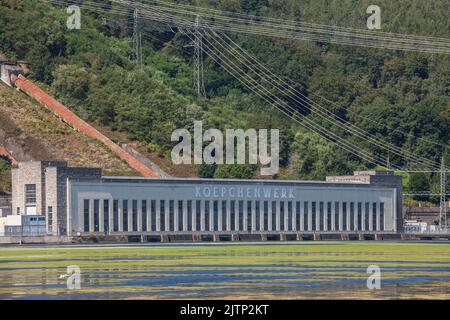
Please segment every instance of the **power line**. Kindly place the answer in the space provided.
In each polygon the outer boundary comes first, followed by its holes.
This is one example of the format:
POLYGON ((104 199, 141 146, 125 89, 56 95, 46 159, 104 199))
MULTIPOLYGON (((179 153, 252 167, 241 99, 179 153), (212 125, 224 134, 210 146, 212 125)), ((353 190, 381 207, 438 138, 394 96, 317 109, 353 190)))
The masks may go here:
MULTIPOLYGON (((417 137, 418 140, 424 141, 433 144, 441 146, 444 150, 447 146, 441 143, 420 137, 417 137)), ((361 116, 362 115, 355 115, 357 118, 362 119, 369 121, 378 125, 385 125, 381 123, 373 120, 369 118, 361 116)), ((405 136, 409 136, 410 134, 394 128, 395 129, 392 129, 393 132, 400 133, 405 136)), ((336 104, 322 97, 317 97, 331 104, 336 105, 336 104)), ((205 8, 195 7, 198 10, 202 10, 205 8)), ((177 4, 177 8, 179 6, 183 7, 183 5, 181 5, 177 4)), ((178 21, 177 23, 178 25, 183 24, 178 21)), ((286 81, 290 82, 290 80, 288 79, 283 80, 286 81)), ((317 96, 313 93, 310 94, 315 96, 317 96)), ((185 24, 189 24, 189 22, 185 22, 185 24)))
POLYGON ((439 224, 441 228, 446 228, 447 226, 447 219, 446 198, 446 176, 444 158, 443 156, 441 162, 440 184, 440 193, 441 191, 440 200, 440 207, 439 224))
POLYGON ((383 165, 378 160, 374 160, 372 155, 371 155, 366 151, 351 144, 313 122, 306 117, 303 117, 301 121, 298 116, 298 112, 287 104, 275 96, 271 94, 269 90, 260 83, 249 77, 248 73, 244 73, 242 69, 234 67, 234 63, 227 57, 221 55, 222 50, 217 49, 216 47, 205 38, 210 48, 215 48, 219 53, 210 50, 209 54, 213 53, 215 62, 222 66, 227 71, 234 76, 237 80, 241 82, 249 89, 265 100, 270 104, 295 121, 310 130, 314 132, 318 133, 331 142, 336 144, 350 153, 370 163, 377 165, 383 165))
POLYGON ((206 96, 205 88, 204 83, 204 70, 203 61, 202 36, 200 32, 200 28, 199 17, 197 16, 195 21, 194 28, 194 82, 196 91, 198 96, 206 96))
MULTIPOLYGON (((259 76, 263 76, 264 83, 268 83, 276 89, 281 90, 281 94, 287 94, 288 98, 296 103, 313 111, 327 121, 334 120, 336 119, 330 119, 330 112, 323 108, 319 108, 312 103, 306 104, 303 96, 303 100, 299 100, 298 92, 296 92, 290 88, 286 91, 286 85, 281 83, 284 87, 280 87, 280 79, 276 77, 273 73, 266 74, 260 73, 262 69, 268 71, 261 63, 256 70, 252 69, 252 72, 259 76)), ((384 161, 376 160, 376 162, 372 162, 373 156, 372 156, 362 149, 348 144, 345 140, 327 131, 329 129, 320 126, 316 127, 318 124, 313 122, 306 118, 303 118, 302 123, 304 126, 306 121, 309 126, 309 129, 315 132, 319 132, 329 140, 339 145, 344 149, 348 151, 357 151, 357 153, 351 152, 365 160, 378 165, 383 164, 384 161)), ((418 164, 425 165, 425 164, 435 166, 434 164, 427 159, 422 159, 410 153, 406 153, 394 145, 380 143, 369 135, 365 140, 372 143, 378 142, 378 147, 388 150, 397 152, 397 154, 403 157, 408 158, 412 161, 416 161, 418 164)), ((148 10, 139 10, 145 13, 147 18, 151 18, 158 17, 158 21, 165 23, 173 23, 177 26, 181 24, 183 27, 189 25, 184 21, 180 21, 180 19, 171 15, 169 16, 156 10, 156 15, 155 11, 148 13, 148 10)), ((264 94, 263 98, 270 103, 278 107, 278 109, 292 117, 292 115, 297 116, 298 111, 279 99, 275 99, 273 95, 267 95, 267 91, 262 91, 264 94)), ((347 132, 360 137, 363 132, 357 127, 347 123, 343 123, 347 126, 347 132)), ((233 52, 224 47, 228 53, 232 52, 232 57, 236 50, 240 55, 245 57, 242 53, 253 59, 255 59, 249 55, 241 48, 233 42, 233 45, 237 46, 237 49, 232 47, 233 52)), ((204 29, 208 28, 210 33, 215 35, 217 43, 223 47, 225 43, 223 39, 219 38, 217 33, 207 25, 204 29)), ((254 91, 254 89, 261 85, 257 81, 255 86, 255 79, 246 79, 246 85, 250 84, 249 88, 254 91)), ((194 38, 199 28, 195 28, 194 38)), ((239 74, 233 74, 234 76, 239 77, 239 74)), ((234 54, 234 60, 238 57, 234 54)), ((241 63, 246 60, 239 60, 241 63)), ((261 90, 256 93, 260 94, 261 90)), ((191 25, 189 29, 193 29, 191 25)), ((230 67, 230 63, 226 66, 230 67)), ((236 69, 231 70, 236 72, 236 69)), ((232 39, 226 38, 230 41, 232 39)), ((232 60, 228 62, 232 62, 234 64, 232 60)), ((230 72, 230 69, 226 70, 230 72)), ((221 53, 219 52, 219 57, 221 53)))
MULTIPOLYGON (((328 43, 341 44, 400 50, 450 54, 450 40, 445 38, 438 38, 410 35, 381 32, 376 32, 369 30, 347 28, 309 23, 276 19, 231 13, 219 10, 215 10, 192 6, 177 4, 173 4, 163 1, 142 1, 139 5, 145 8, 157 9, 161 12, 170 13, 184 17, 188 24, 193 25, 196 15, 200 15, 202 19, 216 30, 225 31, 229 31, 284 38, 315 41, 328 43)), ((122 0, 111 0, 117 3, 127 3, 130 1, 122 0)))
POLYGON ((142 38, 140 30, 139 32, 138 9, 136 8, 134 9, 133 18, 133 45, 134 49, 135 61, 136 65, 142 68, 143 63, 142 50, 142 38))
MULTIPOLYGON (((422 137, 417 137, 417 139, 429 143, 441 146, 444 149, 448 148, 444 144, 429 140, 422 137)), ((381 126, 385 125, 381 123, 360 115, 356 115, 357 118, 366 120, 381 126)), ((336 104, 322 97, 318 96, 313 93, 309 93, 312 95, 330 104, 335 105, 337 105, 336 104)), ((393 128, 395 129, 392 129, 393 132, 400 133, 405 136, 410 136, 410 133, 406 133, 398 129, 393 128)), ((176 25, 178 26, 184 23, 186 25, 190 24, 189 23, 189 22, 184 21, 183 23, 180 23, 180 18, 179 18, 172 16, 177 21, 176 25)), ((166 19, 168 18, 164 18, 163 22, 167 23, 171 22, 166 19)), ((154 9, 157 11, 161 14, 164 15, 164 13, 159 11, 159 9, 154 9)), ((285 81, 290 82, 289 78, 284 80, 285 81)), ((333 117, 337 117, 338 116, 331 113, 333 117)), ((201 10, 203 9, 199 8, 197 9, 201 10)))
MULTIPOLYGON (((426 164, 429 165, 433 166, 438 167, 436 164, 425 158, 423 158, 420 160, 412 154, 403 150, 400 149, 394 145, 389 146, 388 144, 387 148, 390 149, 395 148, 397 152, 395 153, 402 155, 406 153, 407 158, 409 157, 414 160, 418 161, 422 161, 422 165, 426 164)), ((164 19, 161 21, 167 22, 168 20, 163 13, 159 12, 158 13, 158 17, 164 19)), ((177 18, 173 16, 169 17, 175 20, 177 19, 177 18)), ((353 131, 355 128, 360 129, 354 126, 352 127, 353 131)), ((347 122, 346 125, 352 125, 347 122)), ((326 111, 330 114, 330 113, 327 109, 326 111)), ((331 116, 335 117, 337 116, 333 115, 331 116)), ((176 22, 179 23, 179 21, 176 22)))

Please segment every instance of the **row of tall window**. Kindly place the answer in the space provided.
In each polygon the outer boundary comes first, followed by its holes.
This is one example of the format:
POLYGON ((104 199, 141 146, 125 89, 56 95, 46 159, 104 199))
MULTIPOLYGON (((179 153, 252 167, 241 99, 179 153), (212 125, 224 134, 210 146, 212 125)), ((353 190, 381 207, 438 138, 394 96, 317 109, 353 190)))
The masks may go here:
POLYGON ((371 230, 384 231, 385 219, 385 208, 382 202, 337 202, 293 201, 280 202, 274 201, 212 200, 116 200, 84 199, 83 204, 83 228, 85 232, 100 232, 100 219, 103 219, 103 232, 117 232, 122 231, 135 232, 142 231, 146 232, 167 231, 334 231, 356 231, 371 230))

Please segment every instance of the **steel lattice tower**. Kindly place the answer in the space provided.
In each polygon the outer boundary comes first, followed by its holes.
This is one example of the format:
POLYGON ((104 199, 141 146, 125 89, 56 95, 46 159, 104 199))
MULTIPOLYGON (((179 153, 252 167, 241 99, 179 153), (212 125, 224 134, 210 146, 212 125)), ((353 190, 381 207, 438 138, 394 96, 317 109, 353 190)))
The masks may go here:
POLYGON ((139 30, 138 14, 138 10, 139 9, 135 8, 134 13, 133 33, 133 37, 134 57, 136 64, 140 67, 142 67, 143 60, 142 57, 142 36, 139 30))
POLYGON ((447 227, 447 218, 446 197, 446 173, 444 161, 444 157, 442 157, 441 165, 440 178, 440 210, 439 221, 439 225, 442 229, 447 227))
POLYGON ((194 85, 198 96, 205 96, 204 77, 203 57, 202 38, 200 28, 199 17, 197 16, 195 21, 194 28, 194 37, 195 35, 194 44, 194 85))

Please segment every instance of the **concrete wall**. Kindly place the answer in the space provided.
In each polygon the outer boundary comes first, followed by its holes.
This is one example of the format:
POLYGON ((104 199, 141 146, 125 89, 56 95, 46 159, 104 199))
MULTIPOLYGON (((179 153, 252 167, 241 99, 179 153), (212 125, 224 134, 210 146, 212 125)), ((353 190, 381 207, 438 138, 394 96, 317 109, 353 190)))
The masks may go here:
POLYGON ((16 169, 12 169, 12 210, 13 214, 25 214, 26 210, 25 205, 25 184, 36 184, 36 215, 45 215, 46 209, 46 193, 45 168, 50 167, 63 167, 67 166, 67 162, 45 161, 31 161, 29 162, 23 162, 19 163, 19 167, 16 169))
POLYGON ((397 232, 401 232, 404 221, 402 211, 403 213, 402 202, 403 198, 402 193, 402 178, 399 176, 395 176, 392 171, 382 171, 370 170, 368 171, 355 171, 352 176, 332 176, 326 177, 326 181, 331 182, 348 182, 346 183, 357 182, 368 183, 382 187, 391 187, 396 188, 396 209, 398 213, 396 221, 396 226, 397 232))
POLYGON ((46 206, 45 210, 46 220, 46 226, 47 232, 56 232, 57 228, 58 194, 58 190, 57 186, 58 184, 57 177, 57 173, 59 168, 55 167, 50 167, 45 169, 45 182, 46 180, 45 188, 45 192, 46 206), (50 220, 49 213, 49 207, 53 208, 52 209, 52 217, 50 220))
MULTIPOLYGON (((13 211, 25 212, 25 184, 36 184, 36 215, 46 215, 46 222, 51 224, 51 232, 55 235, 73 235, 79 232, 103 232, 107 222, 112 227, 112 220, 106 222, 97 214, 93 215, 94 203, 100 202, 99 211, 106 216, 103 209, 104 200, 108 200, 110 220, 112 216, 112 200, 118 200, 120 215, 124 216, 123 200, 128 200, 128 226, 136 221, 132 217, 132 202, 137 203, 137 225, 140 226, 144 218, 141 213, 142 201, 146 199, 149 212, 151 200, 166 201, 166 229, 153 231, 167 231, 169 203, 174 202, 174 212, 178 212, 178 203, 184 206, 182 214, 186 214, 187 201, 201 201, 202 221, 202 228, 205 224, 204 219, 211 217, 212 207, 215 200, 228 211, 222 213, 225 220, 230 221, 230 209, 231 201, 245 201, 243 216, 244 223, 237 231, 264 231, 258 229, 262 218, 255 213, 256 206, 260 205, 260 213, 265 200, 274 205, 273 219, 278 224, 268 231, 302 231, 297 229, 289 230, 281 225, 293 222, 294 217, 288 216, 288 205, 292 214, 298 205, 301 212, 303 202, 309 202, 309 211, 304 214, 308 216, 308 226, 312 225, 311 217, 312 213, 311 208, 313 201, 317 206, 315 224, 319 225, 319 206, 323 204, 323 213, 327 215, 326 209, 330 208, 334 222, 341 225, 322 229, 316 231, 358 231, 342 226, 342 216, 347 217, 348 225, 358 220, 350 220, 350 206, 352 205, 356 217, 360 203, 363 207, 362 213, 364 217, 366 203, 370 205, 369 211, 376 221, 369 220, 369 227, 361 227, 361 231, 378 231, 375 224, 380 225, 380 204, 383 203, 385 215, 383 231, 394 232, 401 229, 401 182, 401 178, 387 175, 374 176, 368 175, 368 182, 279 181, 273 180, 179 179, 132 178, 126 177, 101 177, 101 170, 89 168, 69 168, 66 162, 20 162, 19 168, 13 170, 13 211), (89 215, 90 230, 84 230, 83 200, 90 200, 89 215), (210 201, 210 215, 205 215, 206 201, 210 201), (48 219, 48 209, 51 205, 53 212, 52 220, 48 219), (335 220, 335 209, 340 212, 340 221, 335 220), (247 205, 254 206, 247 216, 247 205), (347 214, 343 209, 344 202, 347 203, 347 214), (284 220, 280 218, 283 214, 281 209, 284 204, 284 220), (100 221, 94 225, 94 216, 100 221), (372 208, 372 204, 376 205, 376 210, 372 208)), ((138 231, 124 228, 124 219, 119 218, 119 232, 138 231)), ((228 226, 221 226, 221 231, 232 231, 228 226)), ((197 231, 214 231, 212 228, 197 231)), ((158 204, 157 209, 158 218, 160 209, 158 204)), ((315 231, 308 227, 305 231, 315 231)), ((183 215, 183 222, 188 219, 183 215)))
POLYGON ((16 236, 3 236, 5 237, 0 237, 0 244, 43 244, 56 243, 54 244, 61 243, 69 243, 73 242, 71 237, 46 236, 22 236, 24 237, 16 236))
POLYGON ((19 163, 19 167, 12 170, 12 184, 13 194, 12 198, 13 214, 17 214, 18 208, 20 214, 24 214, 26 209, 25 206, 25 184, 36 184, 36 215, 45 215, 47 223, 49 222, 48 212, 48 208, 52 206, 52 225, 50 230, 55 234, 60 235, 65 234, 67 223, 67 178, 95 178, 99 179, 101 176, 101 169, 93 168, 75 168, 67 167, 67 162, 56 162, 34 161, 19 163))
MULTIPOLYGON (((178 201, 182 200, 185 207, 188 200, 211 201, 210 213, 212 209, 212 201, 217 200, 221 203, 226 200, 229 208, 230 200, 245 200, 244 211, 244 227, 242 231, 246 232, 247 218, 247 201, 251 201, 254 205, 256 201, 276 201, 277 222, 279 220, 280 202, 284 202, 286 206, 285 213, 285 226, 287 219, 287 202, 309 202, 309 225, 311 225, 311 202, 317 202, 316 214, 316 222, 319 215, 319 203, 323 202, 325 206, 331 201, 334 209, 335 202, 348 202, 347 217, 349 217, 350 203, 355 203, 355 216, 357 212, 357 203, 385 203, 385 231, 394 233, 397 229, 397 192, 396 188, 359 183, 361 184, 314 182, 295 182, 254 180, 250 181, 238 180, 212 180, 194 179, 190 180, 172 179, 125 179, 105 178, 100 181, 69 180, 69 206, 70 210, 69 229, 73 235, 84 232, 83 200, 90 200, 90 216, 91 232, 96 231, 92 229, 93 218, 92 213, 94 200, 108 200, 110 204, 109 216, 111 217, 112 200, 119 200, 119 215, 123 216, 123 200, 128 200, 128 226, 132 221, 130 217, 132 200, 138 200, 138 221, 142 221, 140 217, 142 200, 147 200, 147 208, 151 200, 166 201, 165 209, 166 217, 166 230, 156 230, 160 231, 167 231, 168 204, 170 200, 175 200, 175 219, 177 219, 178 201), (271 196, 267 197, 263 196, 265 188, 271 191, 271 196), (260 189, 260 195, 258 196, 254 189, 260 189)), ((119 231, 130 231, 122 229, 123 223, 119 217, 119 231)), ((252 212, 252 228, 255 226, 255 218, 252 212)), ((160 212, 158 203, 157 210, 157 223, 160 212)), ((204 208, 202 204, 202 220, 205 216, 204 208)), ((252 233, 260 230, 252 229, 252 233)), ((223 214, 229 215, 229 210, 223 214)), ((338 210, 342 210, 342 204, 338 210)), ((302 205, 299 210, 303 210, 302 205)), ((103 231, 100 226, 99 231, 103 231)))
POLYGON ((43 214, 44 210, 43 208, 45 203, 42 197, 43 192, 42 177, 42 170, 41 163, 37 162, 31 162, 27 163, 21 163, 18 169, 12 169, 12 208, 13 214, 25 214, 25 184, 36 184, 36 214, 39 215, 43 214))

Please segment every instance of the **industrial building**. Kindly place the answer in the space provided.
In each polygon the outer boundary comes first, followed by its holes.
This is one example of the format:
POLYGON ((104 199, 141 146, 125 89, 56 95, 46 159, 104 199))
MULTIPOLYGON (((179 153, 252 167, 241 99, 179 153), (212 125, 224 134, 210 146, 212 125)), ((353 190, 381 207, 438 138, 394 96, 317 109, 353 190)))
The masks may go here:
POLYGON ((66 162, 39 162, 21 162, 12 173, 12 206, 14 214, 45 216, 46 232, 52 235, 79 236, 83 235, 158 236, 163 240, 168 238, 196 239, 203 236, 210 236, 216 239, 227 236, 231 239, 248 238, 266 238, 277 234, 282 239, 289 235, 328 234, 353 234, 398 233, 402 227, 402 194, 401 177, 395 176, 390 172, 370 171, 355 172, 353 176, 343 176, 327 177, 326 181, 235 180, 221 179, 190 179, 122 177, 104 177, 99 168, 69 168, 66 162))

